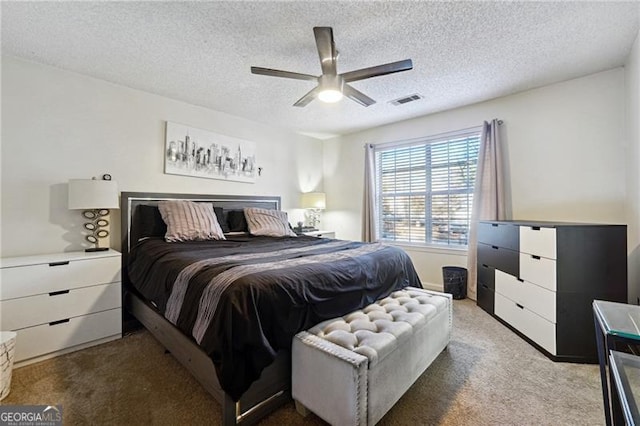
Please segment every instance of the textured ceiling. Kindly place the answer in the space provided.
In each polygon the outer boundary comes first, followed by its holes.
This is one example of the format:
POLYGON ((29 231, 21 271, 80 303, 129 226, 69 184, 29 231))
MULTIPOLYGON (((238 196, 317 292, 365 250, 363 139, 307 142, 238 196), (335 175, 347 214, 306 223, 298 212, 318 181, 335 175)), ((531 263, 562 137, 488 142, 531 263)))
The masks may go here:
POLYGON ((299 2, 2 2, 2 53, 62 68, 194 104, 309 134, 326 135, 346 133, 477 102, 623 65, 639 29, 639 2, 371 2, 365 1, 299 2), (314 86, 313 82, 251 75, 250 65, 319 75, 320 67, 312 30, 313 26, 332 26, 339 53, 338 73, 409 58, 413 60, 414 70, 352 83, 354 87, 378 101, 368 109, 346 99, 336 104, 325 104, 316 100, 303 109, 291 105, 314 86), (399 107, 389 104, 390 100, 418 92, 426 98, 399 107))

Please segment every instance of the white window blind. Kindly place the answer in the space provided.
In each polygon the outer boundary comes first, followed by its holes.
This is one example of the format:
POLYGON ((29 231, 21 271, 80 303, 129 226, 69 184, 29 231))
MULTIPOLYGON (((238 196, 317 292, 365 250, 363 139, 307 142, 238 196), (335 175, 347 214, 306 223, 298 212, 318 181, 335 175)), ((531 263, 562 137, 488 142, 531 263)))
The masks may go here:
POLYGON ((403 142, 376 146, 376 180, 378 211, 380 240, 415 243, 464 246, 468 244, 469 225, 473 200, 473 193, 481 131, 480 127, 459 132, 408 142, 403 142))

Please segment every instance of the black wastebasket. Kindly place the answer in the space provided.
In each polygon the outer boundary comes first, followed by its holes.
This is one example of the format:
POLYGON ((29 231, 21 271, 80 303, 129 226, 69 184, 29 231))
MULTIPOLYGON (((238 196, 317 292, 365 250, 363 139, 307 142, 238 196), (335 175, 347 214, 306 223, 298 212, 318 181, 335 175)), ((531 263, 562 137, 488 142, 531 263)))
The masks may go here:
POLYGON ((453 299, 463 299, 466 297, 467 289, 467 269, 462 267, 446 266, 443 269, 443 274, 444 292, 452 294, 453 299))

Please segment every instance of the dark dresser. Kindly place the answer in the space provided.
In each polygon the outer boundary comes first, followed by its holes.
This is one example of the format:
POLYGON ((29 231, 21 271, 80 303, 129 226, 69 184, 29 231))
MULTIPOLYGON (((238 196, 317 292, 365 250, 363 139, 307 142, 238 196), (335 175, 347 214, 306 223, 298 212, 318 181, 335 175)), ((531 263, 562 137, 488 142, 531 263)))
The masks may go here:
POLYGON ((627 272, 626 225, 616 225, 516 221, 482 221, 478 226, 478 267, 477 304, 555 361, 598 363, 592 309, 593 299, 627 303, 627 272))

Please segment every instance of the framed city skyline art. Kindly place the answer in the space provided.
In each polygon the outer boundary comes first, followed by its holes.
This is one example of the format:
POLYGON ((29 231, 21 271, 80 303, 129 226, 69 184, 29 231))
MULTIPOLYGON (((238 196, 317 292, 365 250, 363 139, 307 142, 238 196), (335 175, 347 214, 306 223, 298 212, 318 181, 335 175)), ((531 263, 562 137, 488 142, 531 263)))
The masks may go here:
POLYGON ((206 130, 191 127, 167 121, 165 137, 165 174, 171 174, 250 183, 255 183, 257 171, 254 142, 244 140, 222 135, 206 130))

